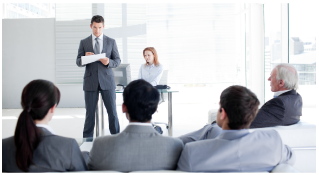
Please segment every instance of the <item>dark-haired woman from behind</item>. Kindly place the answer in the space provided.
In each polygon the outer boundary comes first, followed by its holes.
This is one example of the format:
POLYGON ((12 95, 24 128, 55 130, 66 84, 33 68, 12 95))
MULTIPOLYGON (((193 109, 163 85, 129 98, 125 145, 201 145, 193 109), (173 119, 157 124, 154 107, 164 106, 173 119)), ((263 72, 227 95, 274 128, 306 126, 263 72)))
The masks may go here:
POLYGON ((87 169, 85 160, 84 159, 77 143, 74 139, 59 136, 58 137, 47 123, 51 120, 57 105, 60 99, 60 91, 52 82, 44 80, 34 80, 25 86, 22 93, 21 102, 23 110, 20 115, 17 123, 14 136, 2 140, 2 171, 7 172, 48 172, 79 171, 83 171, 87 169))

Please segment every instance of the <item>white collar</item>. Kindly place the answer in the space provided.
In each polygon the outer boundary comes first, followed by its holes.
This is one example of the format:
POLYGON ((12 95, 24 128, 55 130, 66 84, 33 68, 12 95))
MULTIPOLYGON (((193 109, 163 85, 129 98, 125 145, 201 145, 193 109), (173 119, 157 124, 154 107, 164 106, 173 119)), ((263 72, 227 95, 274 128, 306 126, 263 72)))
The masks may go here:
MULTIPOLYGON (((101 40, 103 40, 103 32, 98 38, 101 40)), ((92 32, 92 38, 94 41, 96 37, 97 38, 92 32)))
POLYGON ((274 97, 277 97, 282 94, 286 92, 291 91, 291 88, 290 90, 286 90, 274 92, 274 97))
POLYGON ((56 134, 52 128, 48 125, 42 124, 36 124, 37 127, 42 127, 46 129, 53 134, 56 135, 56 134))
POLYGON ((222 129, 221 133, 222 131, 222 133, 233 132, 237 132, 243 129, 231 130, 233 129, 227 130, 222 129))
POLYGON ((147 66, 154 67, 154 63, 150 65, 148 63, 147 66))
POLYGON ((151 123, 147 123, 135 122, 131 122, 127 125, 134 125, 147 126, 152 126, 152 124, 151 123))

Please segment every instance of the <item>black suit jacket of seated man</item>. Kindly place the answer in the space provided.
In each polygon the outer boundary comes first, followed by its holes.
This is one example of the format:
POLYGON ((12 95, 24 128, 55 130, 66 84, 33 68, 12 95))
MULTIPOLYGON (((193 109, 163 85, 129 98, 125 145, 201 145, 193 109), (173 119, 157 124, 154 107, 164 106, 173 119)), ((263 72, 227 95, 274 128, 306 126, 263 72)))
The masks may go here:
POLYGON ((259 110, 255 119, 252 123, 250 127, 251 128, 261 128, 266 127, 281 126, 285 126, 295 124, 299 122, 300 121, 300 117, 302 114, 302 105, 303 105, 301 96, 294 90, 290 90, 290 91, 284 93, 275 98, 272 99, 265 103, 259 110))

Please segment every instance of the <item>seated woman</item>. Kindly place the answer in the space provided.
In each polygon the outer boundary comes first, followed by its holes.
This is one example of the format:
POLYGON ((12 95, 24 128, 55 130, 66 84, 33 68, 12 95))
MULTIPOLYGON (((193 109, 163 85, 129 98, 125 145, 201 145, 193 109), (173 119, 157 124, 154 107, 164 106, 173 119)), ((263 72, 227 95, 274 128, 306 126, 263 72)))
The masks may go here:
POLYGON ((52 82, 44 80, 33 80, 23 88, 21 103, 23 110, 18 119, 14 136, 2 140, 2 171, 7 172, 49 172, 56 171, 60 172, 65 171, 83 171, 87 169, 85 160, 84 159, 77 143, 74 139, 57 136, 47 122, 51 120, 57 105, 60 99, 60 91, 52 82))
MULTIPOLYGON (((154 47, 148 47, 143 50, 143 55, 146 62, 146 63, 141 65, 138 76, 138 79, 142 79, 148 82, 153 86, 157 86, 158 85, 163 73, 163 65, 159 63, 157 53, 154 47)), ((161 135, 163 132, 160 126, 155 125, 154 127, 161 135)), ((160 104, 165 101, 164 100, 163 93, 160 94, 160 99, 159 104, 160 104)))
POLYGON ((163 73, 163 66, 159 63, 158 58, 157 52, 156 52, 155 48, 151 47, 148 47, 143 50, 143 55, 145 59, 146 63, 141 65, 138 76, 138 79, 143 79, 148 82, 153 86, 154 86, 158 85, 163 73))

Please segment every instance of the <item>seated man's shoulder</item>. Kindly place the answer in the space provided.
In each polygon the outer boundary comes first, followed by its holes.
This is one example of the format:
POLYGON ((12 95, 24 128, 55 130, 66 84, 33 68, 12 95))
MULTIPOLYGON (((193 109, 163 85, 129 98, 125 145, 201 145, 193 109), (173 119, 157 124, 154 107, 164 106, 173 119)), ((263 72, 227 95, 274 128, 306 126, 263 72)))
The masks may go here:
POLYGON ((101 143, 106 142, 115 141, 120 138, 120 133, 113 135, 111 135, 101 136, 94 139, 94 143, 101 143))
POLYGON ((301 98, 301 95, 294 90, 290 90, 292 91, 289 91, 280 95, 276 98, 273 98, 276 99, 278 98, 279 99, 285 100, 286 99, 291 99, 289 100, 293 99, 297 99, 301 98))
POLYGON ((278 115, 282 117, 283 117, 285 109, 285 105, 286 101, 285 103, 286 100, 282 98, 278 97, 276 98, 271 99, 264 104, 260 109, 258 113, 256 119, 259 116, 260 112, 261 111, 269 113, 271 111, 277 111, 277 113, 279 112, 281 113, 276 115, 278 115))
POLYGON ((256 130, 248 135, 246 136, 251 137, 253 137, 260 140, 269 140, 267 141, 279 139, 281 140, 281 138, 278 132, 274 129, 263 129, 261 130, 256 130))
POLYGON ((277 98, 273 98, 266 102, 263 106, 268 106, 279 105, 283 105, 284 103, 283 102, 285 98, 286 100, 286 97, 284 97, 278 96, 277 98))
POLYGON ((158 138, 164 142, 172 144, 184 146, 183 145, 182 139, 181 141, 180 139, 166 136, 165 136, 159 135, 158 138))

